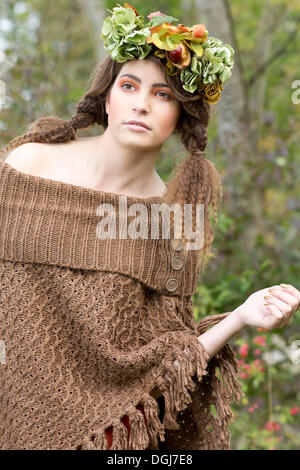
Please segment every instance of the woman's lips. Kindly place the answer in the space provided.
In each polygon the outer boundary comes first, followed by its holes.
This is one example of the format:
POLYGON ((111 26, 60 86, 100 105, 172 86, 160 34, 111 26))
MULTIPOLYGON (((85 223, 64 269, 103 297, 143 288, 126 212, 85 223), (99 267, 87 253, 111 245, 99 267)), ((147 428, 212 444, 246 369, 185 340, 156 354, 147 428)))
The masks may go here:
POLYGON ((132 124, 126 124, 126 126, 127 126, 133 130, 140 131, 148 131, 151 129, 148 129, 140 125, 132 124))

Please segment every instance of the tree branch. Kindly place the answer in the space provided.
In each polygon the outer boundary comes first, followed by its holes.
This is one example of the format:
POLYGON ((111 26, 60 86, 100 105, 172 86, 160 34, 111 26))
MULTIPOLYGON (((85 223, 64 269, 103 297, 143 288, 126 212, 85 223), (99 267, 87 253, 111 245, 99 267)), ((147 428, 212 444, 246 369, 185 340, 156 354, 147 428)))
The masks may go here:
POLYGON ((296 21, 296 26, 293 32, 287 37, 282 46, 275 51, 269 58, 268 60, 261 64, 253 75, 246 81, 247 85, 248 86, 252 86, 256 81, 259 77, 261 75, 262 75, 267 68, 280 57, 284 54, 289 46, 289 44, 293 42, 296 37, 298 32, 297 28, 297 24, 300 23, 300 19, 299 17, 296 21))

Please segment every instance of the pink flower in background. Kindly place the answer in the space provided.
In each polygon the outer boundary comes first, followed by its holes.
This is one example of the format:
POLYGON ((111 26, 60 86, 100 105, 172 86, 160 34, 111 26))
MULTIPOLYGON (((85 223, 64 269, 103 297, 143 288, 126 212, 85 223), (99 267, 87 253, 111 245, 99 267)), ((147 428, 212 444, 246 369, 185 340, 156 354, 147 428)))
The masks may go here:
POLYGON ((256 402, 253 406, 248 408, 248 411, 251 413, 255 411, 255 409, 259 407, 259 406, 256 402))
POLYGON ((244 379, 249 377, 249 374, 246 372, 240 372, 239 375, 240 378, 244 379))
POLYGON ((239 349, 239 354, 240 352, 241 357, 246 357, 248 353, 249 346, 246 342, 245 344, 241 345, 239 349))
POLYGON ((254 351, 254 355, 257 356, 261 354, 261 350, 259 349, 255 349, 254 351))
POLYGON ((265 367, 263 366, 264 362, 263 361, 259 359, 255 359, 253 362, 253 364, 254 368, 255 368, 261 371, 262 372, 266 371, 265 370, 265 367))
POLYGON ((281 426, 277 423, 274 421, 268 421, 265 426, 265 430, 266 429, 270 431, 277 431, 281 430, 281 426))
POLYGON ((262 335, 264 336, 257 336, 254 338, 253 339, 253 343, 256 344, 263 346, 266 346, 266 335, 262 335))
POLYGON ((155 11, 157 12, 154 12, 148 15, 147 17, 150 21, 152 17, 155 16, 167 16, 159 11, 155 11))
POLYGON ((277 431, 281 430, 281 426, 278 424, 274 422, 274 430, 277 431))
POLYGON ((290 414, 293 415, 297 414, 300 410, 299 407, 295 407, 291 409, 290 410, 290 414))

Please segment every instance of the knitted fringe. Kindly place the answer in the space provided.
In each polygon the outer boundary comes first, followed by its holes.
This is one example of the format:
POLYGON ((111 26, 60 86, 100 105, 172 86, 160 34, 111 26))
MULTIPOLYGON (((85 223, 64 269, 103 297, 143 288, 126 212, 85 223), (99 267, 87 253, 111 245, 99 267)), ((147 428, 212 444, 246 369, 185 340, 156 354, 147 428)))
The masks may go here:
MULTIPOLYGON (((180 426, 177 421, 179 412, 185 409, 192 401, 191 393, 201 389, 203 376, 213 369, 213 373, 209 375, 210 386, 215 396, 214 402, 218 416, 216 419, 207 409, 207 423, 197 423, 197 418, 201 413, 201 398, 195 400, 193 412, 197 426, 199 426, 199 433, 203 432, 200 427, 208 424, 212 426, 212 435, 217 432, 223 449, 229 449, 230 435, 227 424, 232 415, 229 404, 234 396, 237 401, 244 395, 241 389, 241 383, 236 379, 237 363, 229 345, 225 345, 214 357, 209 360, 209 356, 206 350, 195 335, 190 336, 187 343, 187 337, 180 335, 170 343, 171 355, 167 354, 161 365, 160 374, 157 378, 155 385, 160 391, 164 398, 165 410, 163 423, 160 422, 158 402, 148 393, 138 401, 143 407, 146 419, 146 424, 143 415, 135 406, 126 413, 129 418, 130 428, 129 443, 127 429, 121 421, 116 424, 107 422, 106 428, 113 425, 113 441, 110 450, 123 450, 127 449, 138 450, 145 450, 149 446, 158 448, 158 436, 161 441, 165 441, 165 429, 178 430, 180 426), (220 370, 221 380, 214 374, 215 366, 220 370), (197 383, 192 379, 195 375, 199 382, 197 383), (177 360, 179 364, 176 366, 173 361, 177 360)), ((78 450, 107 450, 107 442, 104 428, 83 439, 77 447, 78 450)), ((199 336, 210 324, 208 317, 203 324, 197 324, 199 336)), ((211 326, 224 318, 226 314, 211 317, 211 326)), ((211 444, 207 448, 212 449, 211 444)))
MULTIPOLYGON (((191 337, 189 344, 182 345, 182 341, 177 344, 172 343, 171 347, 173 359, 169 358, 162 362, 161 374, 157 381, 156 385, 160 390, 164 396, 165 404, 165 413, 163 423, 159 420, 159 409, 157 401, 149 394, 140 399, 139 403, 143 406, 147 424, 146 424, 142 413, 135 406, 126 413, 129 418, 130 428, 129 443, 127 443, 128 431, 121 421, 117 424, 109 424, 104 428, 106 429, 111 425, 113 426, 113 440, 112 445, 109 450, 125 449, 140 450, 144 450, 150 445, 157 448, 158 444, 158 437, 164 442, 165 427, 172 429, 178 429, 178 425, 176 421, 177 412, 182 410, 190 403, 191 399, 188 390, 194 390, 196 385, 191 376, 196 372, 199 379, 208 372, 205 371, 207 364, 208 355, 206 351, 195 337, 191 337), (181 366, 176 367, 173 363, 176 358, 179 362, 181 366), (185 346, 187 353, 182 352, 185 346)), ((90 437, 84 438, 81 443, 77 446, 77 450, 107 450, 107 441, 105 435, 105 430, 101 429, 92 433, 90 437)))
POLYGON ((113 427, 113 437, 112 444, 109 450, 123 450, 127 448, 127 442, 128 432, 126 426, 121 422, 119 423, 113 427))
POLYGON ((130 427, 131 427, 130 431, 129 442, 128 446, 130 450, 142 450, 146 449, 149 444, 149 437, 147 429, 143 415, 138 409, 133 412, 128 412, 130 427))
POLYGON ((220 439, 225 449, 230 440, 230 433, 228 424, 233 415, 230 406, 232 401, 234 400, 238 402, 245 394, 242 390, 242 385, 237 378, 237 362, 229 345, 225 345, 217 354, 214 358, 213 365, 219 367, 221 380, 217 376, 213 376, 211 381, 212 387, 216 394, 215 399, 215 406, 221 423, 222 430, 220 434, 220 439))
POLYGON ((92 445, 91 449, 92 448, 93 449, 97 448, 98 449, 107 449, 107 440, 105 434, 106 433, 100 433, 96 435, 94 440, 93 442, 89 441, 92 445))
POLYGON ((201 381, 203 376, 207 374, 207 368, 209 356, 205 349, 195 336, 190 338, 190 343, 185 345, 186 353, 183 350, 182 345, 172 345, 175 352, 173 360, 168 359, 165 364, 166 374, 162 383, 159 388, 163 394, 165 403, 165 412, 163 422, 165 428, 177 430, 180 427, 176 420, 178 413, 187 407, 192 400, 190 392, 194 391, 196 384, 192 378, 195 372, 199 381, 201 381), (172 363, 176 358, 179 363, 178 367, 172 363))
MULTIPOLYGON (((199 442, 201 442, 201 450, 230 450, 230 442, 231 436, 229 428, 229 422, 233 415, 230 406, 233 399, 240 400, 244 394, 241 389, 241 384, 236 378, 233 365, 229 364, 227 358, 222 357, 211 363, 209 367, 209 378, 208 383, 199 383, 194 397, 193 406, 190 410, 198 430, 199 442), (219 367, 221 380, 215 375, 215 366, 219 367), (212 416, 211 405, 215 406, 216 416, 212 416), (218 436, 217 441, 214 436, 218 436)), ((223 352, 222 348, 222 353, 225 357, 228 353, 226 346, 223 352)))
MULTIPOLYGON (((224 385, 217 378, 221 388, 220 395, 225 397, 226 401, 228 402, 234 399, 238 402, 245 394, 242 390, 242 384, 237 378, 238 368, 238 364, 233 352, 229 344, 225 344, 221 350, 220 350, 211 358, 210 363, 215 370, 217 366, 220 370, 220 376, 224 381, 224 385)), ((218 323, 229 315, 231 312, 204 317, 198 324, 197 322, 197 335, 199 336, 205 332, 210 327, 218 323)), ((232 415, 229 407, 226 411, 227 415, 232 415)))
POLYGON ((161 441, 165 441, 164 434, 165 434, 164 427, 159 418, 159 407, 156 399, 154 399, 150 394, 149 397, 145 400, 144 405, 144 411, 147 421, 147 426, 150 443, 151 447, 158 448, 158 435, 161 441))
MULTIPOLYGON (((145 450, 149 445, 149 444, 157 446, 158 445, 157 436, 158 434, 162 440, 164 437, 164 431, 163 426, 159 419, 158 414, 159 410, 157 402, 150 394, 143 404, 141 399, 140 403, 144 406, 144 411, 147 422, 147 426, 142 412, 135 407, 133 409, 126 413, 129 419, 130 430, 128 443, 128 431, 126 427, 121 421, 113 426, 113 435, 112 444, 108 450, 145 450)), ((87 437, 75 448, 78 450, 107 450, 108 444, 105 434, 105 430, 103 429, 92 433, 91 437, 87 437)))
MULTIPOLYGON (((208 370, 209 386, 203 382, 199 384, 197 390, 197 395, 194 401, 195 405, 191 410, 200 435, 209 427, 211 427, 211 436, 218 435, 219 441, 207 437, 201 442, 205 443, 202 449, 217 450, 221 449, 226 450, 230 449, 230 439, 229 422, 233 415, 230 407, 233 400, 238 402, 245 394, 242 390, 242 383, 237 379, 238 368, 238 364, 230 345, 228 343, 210 359, 208 370), (216 419, 209 411, 205 423, 199 421, 199 416, 203 413, 203 409, 211 404, 214 404, 217 414, 216 419), (217 367, 220 373, 220 380, 215 373, 217 367), (202 402, 202 394, 205 394, 202 402)), ((197 324, 197 335, 201 335, 210 327, 227 317, 231 312, 206 317, 197 324)))

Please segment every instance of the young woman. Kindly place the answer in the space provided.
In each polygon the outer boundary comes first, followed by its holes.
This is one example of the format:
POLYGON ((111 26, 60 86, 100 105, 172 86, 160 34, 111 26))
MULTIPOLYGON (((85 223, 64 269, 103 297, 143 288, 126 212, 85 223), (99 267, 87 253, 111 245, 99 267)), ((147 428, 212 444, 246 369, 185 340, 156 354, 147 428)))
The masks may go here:
MULTIPOLYGON (((300 292, 291 285, 274 286, 254 293, 232 312, 206 317, 200 323, 195 322, 191 297, 195 290, 204 257, 212 255, 209 250, 213 237, 208 214, 209 205, 215 211, 221 192, 221 182, 218 172, 204 156, 210 112, 209 103, 204 96, 184 90, 179 75, 167 75, 164 61, 151 50, 144 58, 118 62, 108 56, 94 73, 92 86, 78 104, 76 113, 69 122, 54 117, 42 118, 33 123, 28 133, 12 140, 2 153, 8 157, 0 165, 0 338, 5 348, 5 360, 0 363, 0 449, 230 449, 229 421, 231 417, 230 404, 242 396, 234 353, 227 342, 248 325, 270 329, 287 325, 300 305, 300 292), (153 206, 162 204, 202 204, 204 209, 203 244, 200 249, 188 250, 185 236, 164 238, 153 236, 152 227, 153 206), (178 133, 189 154, 166 187, 154 167, 163 145, 173 133, 178 133), (88 128, 97 123, 106 129, 103 134, 79 140, 75 130, 88 128), (134 214, 132 206, 143 214, 138 226, 132 225, 124 238, 120 230, 134 214), (108 237, 98 219, 106 212, 110 215, 108 237), (125 219, 119 218, 122 203, 128 211, 125 219), (217 418, 213 414, 211 404, 215 407, 217 418)), ((195 228, 195 210, 191 224, 195 228)))

